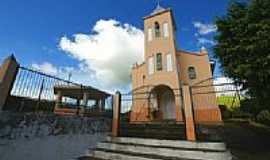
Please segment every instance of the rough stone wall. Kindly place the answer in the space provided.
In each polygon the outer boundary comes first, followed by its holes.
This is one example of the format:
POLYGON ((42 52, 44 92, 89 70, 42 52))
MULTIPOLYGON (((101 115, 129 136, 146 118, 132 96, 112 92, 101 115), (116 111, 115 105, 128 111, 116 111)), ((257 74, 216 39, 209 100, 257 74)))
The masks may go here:
POLYGON ((7 99, 6 104, 3 108, 3 110, 9 111, 26 112, 33 112, 37 110, 45 112, 53 112, 55 104, 55 101, 40 100, 42 101, 38 102, 38 99, 30 99, 32 98, 14 96, 10 95, 7 99), (40 106, 37 109, 37 105, 40 106), (39 102, 39 105, 38 104, 39 102))
POLYGON ((4 112, 0 114, 0 160, 12 160, 18 159, 22 160, 51 159, 49 160, 73 159, 86 152, 90 148, 94 148, 97 143, 105 139, 107 133, 111 131, 111 119, 105 118, 76 117, 61 116, 61 117, 51 114, 42 115, 32 114, 25 114, 4 112))

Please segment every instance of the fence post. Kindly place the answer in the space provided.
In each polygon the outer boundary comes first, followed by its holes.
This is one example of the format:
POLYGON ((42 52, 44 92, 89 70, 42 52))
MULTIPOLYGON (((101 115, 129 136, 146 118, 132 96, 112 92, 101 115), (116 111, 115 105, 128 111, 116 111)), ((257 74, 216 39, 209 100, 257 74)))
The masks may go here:
POLYGON ((38 112, 39 111, 41 98, 44 87, 44 80, 43 78, 41 85, 38 95, 38 100, 35 110, 35 112, 38 112))
POLYGON ((116 137, 119 136, 120 124, 120 120, 121 104, 121 94, 118 90, 115 95, 113 97, 113 115, 112 130, 112 137, 116 137))
POLYGON ((192 105, 190 90, 190 87, 187 85, 183 85, 182 87, 183 99, 183 103, 185 118, 186 128, 186 132, 187 140, 192 141, 196 141, 195 125, 194 121, 192 105))
POLYGON ((0 102, 0 112, 1 112, 7 100, 8 96, 9 96, 15 80, 18 71, 19 65, 16 60, 14 56, 15 55, 10 55, 12 56, 7 57, 4 61, 2 65, 3 66, 0 66, 0 102))

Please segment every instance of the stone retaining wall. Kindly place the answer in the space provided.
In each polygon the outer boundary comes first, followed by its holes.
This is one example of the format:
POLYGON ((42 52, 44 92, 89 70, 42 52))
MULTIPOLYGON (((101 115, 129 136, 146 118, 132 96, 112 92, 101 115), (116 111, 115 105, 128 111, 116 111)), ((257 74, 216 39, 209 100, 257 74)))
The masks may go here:
POLYGON ((111 119, 98 117, 93 118, 87 117, 56 116, 52 114, 35 114, 31 113, 27 114, 4 112, 0 113, 0 160, 14 160, 18 159, 23 160, 49 159, 52 160, 73 159, 84 153, 90 148, 95 148, 95 145, 100 141, 104 140, 106 136, 111 130, 111 119))

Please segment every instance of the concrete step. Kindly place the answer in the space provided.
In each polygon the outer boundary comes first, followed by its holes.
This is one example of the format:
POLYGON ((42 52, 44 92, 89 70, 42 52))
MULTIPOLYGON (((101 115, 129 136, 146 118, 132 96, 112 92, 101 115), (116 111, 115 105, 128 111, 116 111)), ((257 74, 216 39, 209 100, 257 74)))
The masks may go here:
POLYGON ((97 148, 89 154, 86 155, 79 158, 79 160, 162 160, 223 160, 232 160, 232 155, 227 149, 225 143, 209 142, 195 142, 176 140, 166 140, 150 139, 142 138, 120 137, 107 137, 105 141, 98 143, 97 148))
POLYGON ((122 124, 121 127, 120 131, 120 135, 124 137, 133 137, 148 138, 165 139, 176 140, 185 139, 185 126, 182 124, 170 123, 172 124, 166 123, 152 123, 148 124, 122 124))
POLYGON ((92 154, 92 158, 99 158, 105 160, 163 160, 161 159, 155 159, 139 156, 127 154, 124 154, 120 152, 120 153, 115 152, 103 151, 97 150, 92 154))
POLYGON ((177 140, 179 141, 171 140, 163 140, 153 139, 139 138, 119 137, 107 137, 106 140, 106 142, 116 143, 125 144, 142 145, 156 147, 175 148, 179 149, 190 150, 212 151, 219 152, 225 152, 226 150, 226 146, 224 143, 204 142, 197 142, 183 141, 177 140))
MULTIPOLYGON (((120 153, 122 152, 126 154, 132 154, 138 156, 145 156, 152 157, 150 156, 157 157, 162 157, 162 159, 178 159, 203 160, 229 160, 231 159, 231 155, 228 151, 222 152, 205 151, 201 150, 189 150, 174 148, 172 148, 156 146, 143 145, 131 144, 125 143, 127 144, 123 144, 111 143, 103 142, 98 144, 97 149, 98 150, 106 151, 110 153, 114 153, 115 152, 120 153)), ((96 157, 95 155, 94 153, 94 157, 96 157)))
POLYGON ((94 157, 93 154, 88 154, 81 156, 75 159, 78 160, 105 160, 101 158, 94 157))
POLYGON ((125 126, 140 127, 140 126, 147 127, 145 126, 150 127, 185 127, 185 126, 184 124, 170 123, 151 123, 135 124, 125 123, 121 123, 121 126, 125 126))
POLYGON ((191 159, 177 158, 173 158, 165 157, 154 155, 148 155, 133 153, 117 151, 102 150, 98 149, 91 154, 87 154, 76 159, 79 160, 193 160, 191 159))
POLYGON ((187 139, 184 137, 186 137, 184 133, 174 132, 145 132, 135 131, 131 131, 123 132, 123 130, 120 134, 121 137, 132 137, 137 138, 135 137, 142 138, 151 138, 163 140, 182 140, 187 139))
POLYGON ((177 130, 175 131, 181 130, 185 130, 185 127, 180 127, 168 126, 164 127, 160 126, 121 126, 121 129, 126 130, 164 130, 173 131, 177 130))
POLYGON ((125 120, 121 121, 121 123, 134 124, 184 124, 184 122, 182 122, 174 120, 156 120, 148 121, 140 123, 136 122, 137 123, 131 123, 128 121, 123 121, 125 120))

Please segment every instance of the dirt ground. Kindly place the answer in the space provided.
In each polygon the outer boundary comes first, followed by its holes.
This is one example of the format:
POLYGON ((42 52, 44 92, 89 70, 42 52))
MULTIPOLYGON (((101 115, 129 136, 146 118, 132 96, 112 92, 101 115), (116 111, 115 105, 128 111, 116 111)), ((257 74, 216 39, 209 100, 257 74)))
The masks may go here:
POLYGON ((225 122, 225 141, 228 147, 231 151, 234 157, 234 160, 270 160, 270 127, 268 127, 248 121, 231 120, 225 122))

